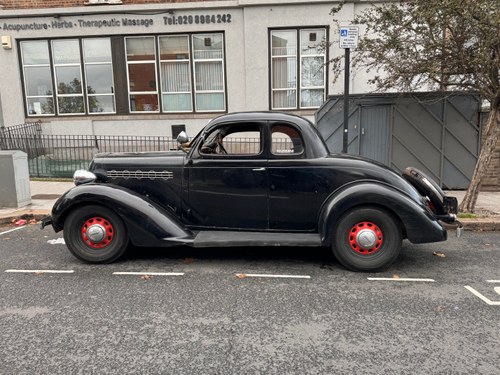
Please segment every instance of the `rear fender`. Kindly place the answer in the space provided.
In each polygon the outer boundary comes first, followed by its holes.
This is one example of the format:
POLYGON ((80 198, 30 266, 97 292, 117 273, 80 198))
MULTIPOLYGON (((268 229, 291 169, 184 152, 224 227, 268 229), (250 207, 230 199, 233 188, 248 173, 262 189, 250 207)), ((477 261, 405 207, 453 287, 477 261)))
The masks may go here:
POLYGON ((187 243, 192 239, 193 235, 174 215, 157 204, 133 191, 115 185, 93 184, 84 184, 71 189, 58 199, 52 210, 52 226, 56 232, 62 230, 67 216, 74 208, 89 204, 105 206, 117 213, 124 220, 130 240, 134 245, 145 246, 164 246, 170 242, 175 243, 187 243))
POLYGON ((327 246, 331 245, 333 228, 342 215, 351 209, 358 207, 365 206, 378 207, 386 210, 399 220, 402 225, 402 229, 410 241, 414 243, 420 243, 444 241, 447 237, 446 231, 432 214, 422 203, 420 204, 402 192, 388 185, 375 182, 364 182, 347 185, 333 193, 324 204, 320 214, 319 225, 319 229, 323 244, 327 246))

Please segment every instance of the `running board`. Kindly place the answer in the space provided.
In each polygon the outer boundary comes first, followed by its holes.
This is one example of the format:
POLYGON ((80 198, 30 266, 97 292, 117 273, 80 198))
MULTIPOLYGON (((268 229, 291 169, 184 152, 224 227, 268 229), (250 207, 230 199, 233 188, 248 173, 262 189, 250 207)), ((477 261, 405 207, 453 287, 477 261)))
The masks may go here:
POLYGON ((278 233, 256 232, 221 231, 200 231, 194 239, 191 246, 198 247, 233 247, 256 246, 294 246, 315 247, 322 246, 320 234, 298 233, 278 233))

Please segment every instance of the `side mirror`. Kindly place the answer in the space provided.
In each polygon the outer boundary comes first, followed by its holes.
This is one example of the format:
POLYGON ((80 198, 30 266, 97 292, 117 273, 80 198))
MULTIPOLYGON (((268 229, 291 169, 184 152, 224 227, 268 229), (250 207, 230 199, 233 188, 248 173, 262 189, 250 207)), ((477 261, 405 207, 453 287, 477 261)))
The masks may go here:
POLYGON ((189 142, 189 138, 186 133, 185 131, 181 131, 177 137, 176 139, 177 143, 182 144, 189 142))

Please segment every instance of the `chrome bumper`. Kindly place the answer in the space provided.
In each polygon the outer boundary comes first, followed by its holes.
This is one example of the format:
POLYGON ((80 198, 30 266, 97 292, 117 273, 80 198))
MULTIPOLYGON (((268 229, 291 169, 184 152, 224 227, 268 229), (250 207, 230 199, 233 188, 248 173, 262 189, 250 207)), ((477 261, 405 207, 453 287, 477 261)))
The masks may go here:
POLYGON ((453 222, 447 222, 440 220, 439 221, 440 225, 445 229, 448 231, 455 230, 456 232, 456 237, 459 238, 463 235, 464 231, 464 229, 463 225, 460 221, 456 220, 453 222))

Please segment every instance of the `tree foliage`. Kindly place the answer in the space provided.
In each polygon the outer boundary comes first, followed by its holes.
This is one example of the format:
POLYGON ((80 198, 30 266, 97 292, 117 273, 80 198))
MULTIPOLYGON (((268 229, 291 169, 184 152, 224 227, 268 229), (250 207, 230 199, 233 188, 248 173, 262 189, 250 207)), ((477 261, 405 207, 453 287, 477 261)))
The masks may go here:
MULTIPOLYGON (((350 21, 354 24, 364 25, 366 34, 361 38, 353 59, 353 65, 366 68, 373 75, 369 82, 379 91, 397 90, 407 92, 427 90, 439 90, 443 91, 458 90, 472 91, 478 93, 490 103, 490 114, 486 125, 483 130, 485 138, 469 188, 460 207, 462 211, 473 211, 477 197, 477 192, 498 140, 500 132, 500 87, 499 82, 500 60, 500 8, 498 0, 443 0, 439 1, 419 0, 405 0, 397 2, 375 3, 350 21)), ((331 60, 335 76, 338 77, 342 70, 342 55, 331 60)), ((345 5, 345 2, 331 10, 335 18, 345 5)))

